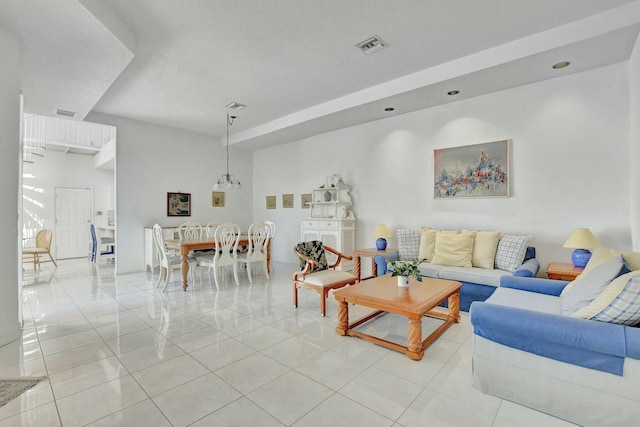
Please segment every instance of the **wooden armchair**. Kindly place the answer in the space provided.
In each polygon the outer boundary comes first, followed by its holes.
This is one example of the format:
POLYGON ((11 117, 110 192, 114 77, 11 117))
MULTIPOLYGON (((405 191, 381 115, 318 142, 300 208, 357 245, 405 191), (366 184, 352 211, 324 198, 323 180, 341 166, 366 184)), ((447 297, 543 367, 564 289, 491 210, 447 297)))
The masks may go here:
POLYGON ((300 259, 300 265, 301 271, 294 273, 292 281, 293 283, 293 297, 294 307, 298 307, 298 288, 302 287, 314 290, 320 294, 320 308, 322 316, 326 316, 326 300, 330 289, 336 289, 356 283, 358 277, 348 272, 334 270, 340 264, 342 259, 352 260, 352 257, 341 253, 333 248, 323 245, 321 241, 300 242, 295 246, 294 251, 300 259), (325 254, 325 250, 330 252, 338 256, 336 262, 329 266, 325 254))

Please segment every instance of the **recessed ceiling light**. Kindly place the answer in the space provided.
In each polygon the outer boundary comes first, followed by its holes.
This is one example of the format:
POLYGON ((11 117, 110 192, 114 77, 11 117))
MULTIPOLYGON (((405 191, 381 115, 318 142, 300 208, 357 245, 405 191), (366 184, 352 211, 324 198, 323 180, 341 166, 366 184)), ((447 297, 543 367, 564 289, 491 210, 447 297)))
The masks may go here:
POLYGON ((227 108, 236 111, 238 111, 246 107, 246 105, 239 103, 234 101, 226 105, 227 108))
POLYGON ((447 95, 452 96, 457 95, 461 92, 457 90, 452 90, 448 92, 447 91, 447 95))
POLYGON ((561 61, 563 62, 559 62, 555 64, 554 64, 552 68, 557 69, 561 69, 566 67, 570 65, 570 62, 568 61, 561 61))
POLYGON ((384 111, 389 112, 393 111, 396 109, 393 107, 388 107, 384 109, 384 111))

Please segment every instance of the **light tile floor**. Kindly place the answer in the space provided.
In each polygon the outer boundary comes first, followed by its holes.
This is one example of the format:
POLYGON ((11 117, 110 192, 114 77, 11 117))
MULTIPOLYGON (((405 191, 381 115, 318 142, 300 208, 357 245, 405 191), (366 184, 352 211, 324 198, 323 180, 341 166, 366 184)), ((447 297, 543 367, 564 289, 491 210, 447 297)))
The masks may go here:
MULTIPOLYGON (((410 361, 406 356, 352 337, 341 337, 335 333, 337 305, 330 295, 326 319, 319 315, 319 297, 314 291, 300 290, 300 307, 293 310, 290 278, 297 265, 274 263, 270 281, 259 274, 251 285, 241 272, 241 285, 236 287, 230 274, 219 291, 208 274, 196 271, 196 283, 183 293, 177 271, 165 294, 155 287, 157 276, 148 272, 113 276, 113 267, 103 263, 99 268, 83 259, 60 261, 57 270, 44 265, 37 282, 24 287, 24 327, 21 339, 0 348, 0 377, 47 376, 47 380, 0 409, 0 426, 227 426, 495 426, 567 426, 571 424, 530 409, 476 391, 471 384, 471 328, 466 314, 429 348, 421 361, 410 361)), ((405 341, 407 320, 389 314, 366 326, 373 333, 392 340, 405 341)), ((425 318, 424 329, 433 328, 437 321, 425 318)), ((352 306, 355 316, 365 310, 352 306)))

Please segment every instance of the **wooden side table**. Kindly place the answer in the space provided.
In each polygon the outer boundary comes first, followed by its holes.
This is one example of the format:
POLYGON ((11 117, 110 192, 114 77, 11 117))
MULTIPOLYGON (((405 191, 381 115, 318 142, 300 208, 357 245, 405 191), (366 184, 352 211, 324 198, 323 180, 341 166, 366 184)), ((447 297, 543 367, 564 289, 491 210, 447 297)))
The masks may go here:
POLYGON ((388 248, 385 250, 378 250, 375 248, 367 248, 365 249, 358 249, 354 250, 352 254, 354 261, 354 274, 357 278, 358 282, 362 280, 368 279, 373 277, 377 277, 377 265, 374 259, 375 255, 379 255, 391 252, 398 251, 394 248, 388 248), (371 271, 372 269, 372 275, 365 278, 361 278, 361 257, 370 257, 372 264, 371 271))
POLYGON ((571 263, 567 263, 553 262, 549 264, 546 273, 549 279, 561 280, 572 281, 579 275, 583 272, 584 268, 582 267, 576 267, 571 263))

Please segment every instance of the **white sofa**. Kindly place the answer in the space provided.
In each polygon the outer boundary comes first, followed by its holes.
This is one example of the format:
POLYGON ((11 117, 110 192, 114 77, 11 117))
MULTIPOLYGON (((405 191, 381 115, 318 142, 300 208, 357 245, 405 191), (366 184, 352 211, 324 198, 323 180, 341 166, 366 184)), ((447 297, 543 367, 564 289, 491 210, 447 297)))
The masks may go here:
POLYGON ((521 404, 583 426, 640 426, 640 275, 640 253, 625 253, 624 259, 611 276, 597 276, 609 267, 594 259, 599 256, 596 249, 591 267, 569 287, 568 282, 537 278, 505 277, 496 292, 484 302, 473 302, 470 312, 470 320, 474 328, 473 343, 473 386, 482 392, 521 404))

